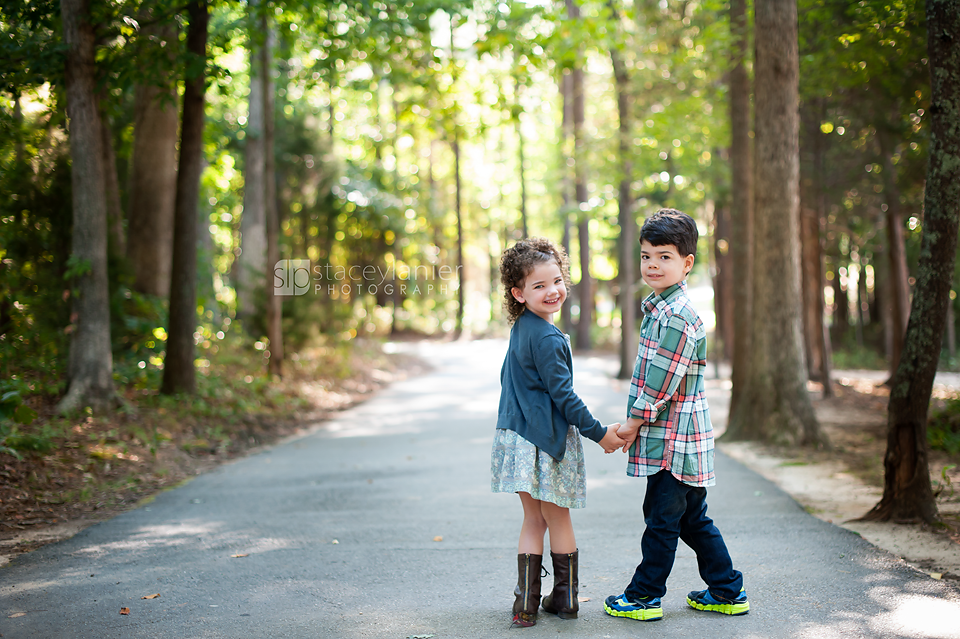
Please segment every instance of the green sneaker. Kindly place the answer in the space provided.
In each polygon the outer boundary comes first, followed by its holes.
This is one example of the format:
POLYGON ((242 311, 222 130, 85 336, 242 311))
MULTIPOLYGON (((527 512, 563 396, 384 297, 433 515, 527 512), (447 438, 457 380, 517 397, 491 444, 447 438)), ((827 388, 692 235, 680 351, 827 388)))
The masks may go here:
POLYGON ((745 590, 741 590, 737 598, 730 600, 714 596, 710 593, 709 588, 701 591, 694 591, 689 593, 687 597, 687 604, 694 608, 700 610, 717 612, 723 614, 737 616, 747 614, 750 608, 745 590))
POLYGON ((604 611, 611 616, 629 618, 644 621, 654 621, 662 619, 663 613, 660 598, 648 598, 640 602, 633 602, 628 600, 625 594, 607 597, 604 603, 604 611))

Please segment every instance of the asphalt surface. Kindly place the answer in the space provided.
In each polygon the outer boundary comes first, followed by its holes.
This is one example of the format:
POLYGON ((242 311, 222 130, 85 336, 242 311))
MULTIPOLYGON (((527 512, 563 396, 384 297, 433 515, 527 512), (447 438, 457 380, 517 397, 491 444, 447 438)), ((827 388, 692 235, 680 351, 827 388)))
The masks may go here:
MULTIPOLYGON (((694 554, 681 544, 664 603, 664 620, 651 623, 609 617, 602 612, 602 599, 622 591, 640 558, 644 480, 625 477, 625 455, 607 455, 587 440, 588 505, 573 515, 580 550, 581 618, 566 621, 544 614, 533 629, 509 629, 516 573, 516 545, 522 513, 518 497, 489 492, 489 451, 496 415, 504 341, 419 345, 436 366, 435 372, 396 384, 312 433, 221 468, 157 497, 152 503, 90 528, 71 539, 19 557, 0 570, 0 634, 4 638, 176 638, 450 637, 765 637, 960 637, 960 587, 954 582, 933 580, 847 531, 807 515, 785 492, 720 453, 717 459, 718 484, 708 492, 709 511, 723 533, 736 566, 743 571, 752 609, 749 615, 732 618, 688 609, 684 594, 701 587, 694 554)), ((618 421, 625 409, 626 385, 610 378, 616 367, 610 360, 577 358, 575 387, 603 422, 618 421)), ((724 411, 722 386, 713 384, 714 408, 724 411)))

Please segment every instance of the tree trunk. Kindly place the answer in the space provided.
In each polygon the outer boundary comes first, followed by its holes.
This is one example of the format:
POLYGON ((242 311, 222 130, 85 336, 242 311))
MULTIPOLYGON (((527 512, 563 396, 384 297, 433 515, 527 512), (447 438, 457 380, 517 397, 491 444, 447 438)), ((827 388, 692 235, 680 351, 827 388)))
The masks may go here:
POLYGON ((56 409, 61 413, 86 406, 99 410, 107 409, 116 398, 113 384, 107 263, 108 248, 107 207, 105 194, 101 130, 102 125, 97 106, 95 72, 95 32, 89 21, 89 0, 61 0, 64 42, 66 46, 65 78, 68 107, 73 218, 72 261, 80 273, 76 278, 71 321, 72 336, 68 366, 68 390, 56 409))
MULTIPOLYGON (((170 73, 161 75, 166 81, 162 87, 154 84, 137 85, 134 90, 134 125, 127 235, 127 256, 133 271, 135 290, 167 299, 170 292, 170 271, 172 263, 173 223, 176 188, 178 116, 177 93, 170 73)), ((166 49, 172 50, 177 40, 176 27, 172 24, 158 27, 144 27, 146 34, 154 33, 166 44, 166 49)))
POLYGON ((525 153, 521 117, 523 111, 520 100, 522 85, 519 72, 515 70, 514 75, 515 90, 514 103, 511 114, 515 124, 518 147, 518 174, 520 185, 520 198, 519 211, 522 237, 527 238, 529 234, 527 216, 527 190, 525 168, 525 153))
POLYGON ((752 339, 751 363, 744 388, 733 414, 725 438, 819 445, 824 443, 806 388, 807 379, 802 343, 799 238, 799 194, 798 29, 796 0, 758 0, 755 6, 756 132, 756 157, 754 223, 753 311, 749 316, 752 339))
POLYGON ((833 326, 834 338, 841 342, 846 339, 849 329, 849 297, 847 289, 841 280, 840 270, 842 262, 842 257, 839 253, 836 261, 834 277, 831 283, 834 290, 834 301, 833 326))
POLYGON ((715 262, 714 295, 716 319, 715 335, 722 345, 722 349, 718 351, 718 358, 728 362, 733 361, 734 333, 737 322, 735 313, 734 296, 736 285, 733 272, 730 248, 733 242, 730 229, 730 212, 728 206, 716 206, 714 216, 714 258, 715 262))
POLYGON ((750 105, 751 89, 745 63, 748 53, 748 24, 745 0, 731 0, 730 11, 731 28, 734 34, 734 64, 730 72, 731 148, 732 192, 730 217, 731 223, 729 251, 735 285, 733 291, 734 314, 742 321, 735 322, 733 330, 730 415, 736 409, 742 391, 745 386, 752 350, 749 318, 752 317, 753 223, 753 178, 751 142, 750 105))
POLYGON ((816 298, 820 287, 819 272, 820 250, 819 239, 819 222, 815 209, 806 202, 802 202, 800 212, 801 265, 802 277, 802 295, 804 347, 808 379, 820 381, 821 358, 820 343, 818 336, 822 322, 818 316, 819 306, 816 298))
POLYGON ((116 157, 110 125, 109 117, 101 108, 101 151, 103 160, 104 182, 104 189, 107 208, 108 230, 108 256, 123 256, 126 252, 126 244, 123 225, 123 213, 121 204, 119 180, 117 172, 116 157))
POLYGON ((267 249, 266 269, 263 275, 267 304, 266 315, 269 346, 268 372, 272 375, 282 376, 282 366, 284 355, 282 328, 282 297, 276 294, 273 284, 274 280, 273 276, 275 267, 280 258, 279 238, 280 234, 279 204, 277 197, 277 181, 274 146, 275 132, 275 88, 272 76, 273 61, 272 52, 275 38, 273 29, 264 14, 261 18, 261 31, 265 36, 264 45, 260 48, 262 64, 263 94, 263 119, 264 196, 267 249))
POLYGON ((931 74, 930 147, 925 196, 920 259, 917 270, 917 279, 903 351, 892 383, 888 413, 888 440, 884 461, 885 477, 883 499, 862 519, 935 522, 939 520, 937 505, 931 489, 927 453, 927 418, 932 389, 941 348, 950 290, 954 272, 958 224, 960 219, 960 111, 960 4, 957 0, 927 0, 928 51, 931 74))
MULTIPOLYGON (((576 329, 576 348, 588 351, 592 346, 591 331, 593 324, 593 284, 590 274, 590 257, 589 218, 584 209, 588 199, 586 180, 586 167, 584 129, 585 113, 584 76, 582 54, 578 51, 576 64, 572 70, 572 83, 575 197, 578 204, 577 221, 579 257, 581 278, 577 287, 579 306, 579 317, 576 329)), ((572 20, 579 20, 581 11, 574 0, 566 0, 568 15, 572 20)))
POLYGON ((193 0, 187 7, 189 23, 186 42, 188 59, 184 94, 174 222, 173 260, 171 272, 170 318, 161 392, 165 394, 186 393, 191 394, 195 391, 194 334, 197 324, 197 223, 200 179, 203 163, 204 99, 206 75, 206 50, 209 16, 207 0, 193 0), (199 68, 193 74, 188 70, 199 68))
MULTIPOLYGON (((573 185, 569 164, 572 159, 570 146, 573 135, 573 82, 572 73, 567 69, 561 70, 560 89, 562 104, 561 151, 560 156, 562 177, 561 182, 562 201, 561 206, 561 215, 563 226, 562 237, 561 241, 564 252, 569 256, 571 247, 571 212, 573 197, 573 185)), ((561 306, 561 324, 563 332, 567 334, 572 333, 572 319, 571 302, 561 306)))
MULTIPOLYGON (((825 281, 824 255, 825 229, 827 214, 825 185, 823 133, 817 128, 812 131, 814 143, 814 159, 813 164, 817 230, 818 254, 814 276, 817 283, 817 291, 813 301, 816 306, 815 316, 819 327, 814 338, 818 340, 820 357, 820 375, 824 397, 834 397, 832 379, 832 345, 830 339, 829 328, 825 319, 826 306, 824 296, 825 281)), ((819 106, 821 113, 824 108, 821 100, 819 106)))
POLYGON ((259 0, 250 1, 251 20, 250 47, 250 89, 248 99, 248 118, 246 127, 244 161, 244 192, 243 211, 240 224, 240 253, 233 267, 237 291, 237 315, 248 323, 257 314, 257 298, 264 290, 265 284, 273 282, 272 273, 268 280, 264 276, 267 271, 266 190, 264 128, 266 71, 263 66, 262 51, 265 45, 265 35, 261 31, 259 0))
MULTIPOLYGON (((610 51, 616 89, 619 124, 618 137, 618 148, 620 169, 618 197, 618 221, 620 228, 620 236, 618 241, 620 305, 621 317, 620 368, 617 379, 631 379, 637 354, 635 293, 636 289, 634 262, 634 245, 637 235, 631 192, 632 174, 631 149, 632 144, 631 131, 629 80, 627 69, 615 45, 610 51)), ((620 22, 620 14, 615 0, 610 0, 608 4, 614 21, 620 22)))
POLYGON ((897 369, 902 350, 906 328, 910 313, 910 300, 909 277, 906 256, 899 187, 896 176, 896 165, 892 162, 893 144, 886 133, 880 131, 879 137, 884 165, 882 173, 884 184, 886 211, 886 225, 888 252, 890 263, 890 293, 892 305, 891 325, 892 329, 892 342, 890 364, 891 377, 897 369))
MULTIPOLYGON (((454 101, 452 112, 454 165, 455 183, 455 207, 457 238, 457 274, 459 279, 457 289, 457 308, 454 338, 459 339, 463 333, 463 327, 465 296, 464 256, 463 243, 462 193, 461 172, 460 131, 458 124, 458 104, 454 101)), ((450 27, 450 59, 454 59, 455 20, 451 18, 450 27)), ((457 82, 459 75, 455 70, 453 78, 453 85, 457 82)))
POLYGON ((459 279, 457 290, 457 308, 454 338, 459 340, 463 331, 463 327, 465 296, 465 276, 463 271, 464 265, 463 234, 461 188, 461 179, 459 126, 454 120, 454 136, 453 145, 455 181, 455 205, 457 240, 457 272, 459 279))

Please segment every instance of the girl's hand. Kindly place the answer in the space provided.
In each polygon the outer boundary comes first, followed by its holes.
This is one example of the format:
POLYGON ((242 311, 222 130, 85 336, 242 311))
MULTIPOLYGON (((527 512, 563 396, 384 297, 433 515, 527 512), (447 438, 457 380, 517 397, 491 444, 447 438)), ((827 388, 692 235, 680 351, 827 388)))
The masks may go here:
POLYGON ((614 452, 626 444, 626 443, 618 434, 618 429, 622 427, 620 423, 615 423, 606 427, 606 433, 599 443, 600 446, 604 449, 605 453, 609 454, 614 452))

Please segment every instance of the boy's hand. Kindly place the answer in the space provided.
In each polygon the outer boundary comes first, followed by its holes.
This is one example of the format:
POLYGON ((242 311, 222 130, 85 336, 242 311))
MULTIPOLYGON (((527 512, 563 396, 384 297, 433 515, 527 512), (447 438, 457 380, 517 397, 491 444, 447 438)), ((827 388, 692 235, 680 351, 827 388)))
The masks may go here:
POLYGON ((597 443, 604 449, 605 453, 609 454, 614 452, 626 444, 626 443, 618 434, 618 429, 622 427, 620 423, 615 423, 606 427, 606 432, 603 438, 597 443))
POLYGON ((639 428, 643 425, 643 421, 632 417, 627 420, 626 424, 620 426, 617 432, 618 436, 624 441, 624 445, 622 447, 622 452, 627 452, 630 447, 636 439, 638 435, 639 428))

